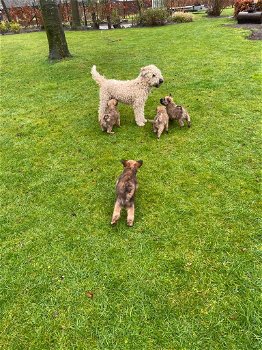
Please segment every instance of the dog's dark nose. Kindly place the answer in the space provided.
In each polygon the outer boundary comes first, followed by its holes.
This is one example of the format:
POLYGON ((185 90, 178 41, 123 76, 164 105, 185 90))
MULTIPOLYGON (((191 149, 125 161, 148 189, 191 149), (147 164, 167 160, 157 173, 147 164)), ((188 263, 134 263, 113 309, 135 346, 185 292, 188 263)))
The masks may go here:
POLYGON ((159 80, 159 84, 161 84, 165 81, 164 80, 160 78, 159 80))

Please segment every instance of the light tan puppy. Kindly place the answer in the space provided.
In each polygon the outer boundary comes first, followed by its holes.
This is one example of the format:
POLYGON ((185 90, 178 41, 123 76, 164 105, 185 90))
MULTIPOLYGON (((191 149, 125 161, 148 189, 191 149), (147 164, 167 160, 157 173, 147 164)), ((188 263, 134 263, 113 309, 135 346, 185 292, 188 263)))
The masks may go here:
POLYGON ((113 126, 115 125, 119 127, 120 127, 120 114, 117 109, 118 100, 112 99, 108 101, 108 103, 107 107, 105 111, 105 114, 100 121, 100 123, 102 131, 105 131, 110 134, 115 134, 112 131, 113 126))
POLYGON ((177 105, 176 104, 173 100, 172 96, 170 94, 169 96, 165 96, 165 97, 160 99, 160 103, 165 106, 170 120, 177 120, 181 128, 182 127, 184 126, 184 121, 188 122, 187 123, 188 128, 189 127, 191 126, 191 122, 190 117, 187 111, 183 106, 177 105))
POLYGON ((153 130, 157 135, 159 141, 159 139, 164 130, 166 130, 167 133, 168 131, 169 121, 169 117, 166 110, 166 107, 162 106, 158 106, 157 109, 157 113, 153 121, 153 130))

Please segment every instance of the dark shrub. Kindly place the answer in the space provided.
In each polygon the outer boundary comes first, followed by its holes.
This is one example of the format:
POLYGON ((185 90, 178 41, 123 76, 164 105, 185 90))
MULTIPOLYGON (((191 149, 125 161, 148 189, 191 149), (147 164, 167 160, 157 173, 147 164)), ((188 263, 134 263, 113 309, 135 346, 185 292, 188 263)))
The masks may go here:
POLYGON ((236 17, 237 16, 239 12, 244 11, 248 11, 252 9, 259 11, 262 11, 262 0, 260 0, 256 3, 255 4, 253 0, 236 0, 234 6, 234 17, 236 17))

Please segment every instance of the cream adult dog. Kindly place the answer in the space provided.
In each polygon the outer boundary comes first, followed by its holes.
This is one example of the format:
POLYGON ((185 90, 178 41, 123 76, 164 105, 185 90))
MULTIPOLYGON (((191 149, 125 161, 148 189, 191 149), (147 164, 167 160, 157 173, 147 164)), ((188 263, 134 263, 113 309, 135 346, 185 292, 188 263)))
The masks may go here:
POLYGON ((92 77, 100 87, 100 89, 99 122, 104 115, 109 99, 115 99, 126 104, 132 105, 134 111, 136 124, 143 127, 147 120, 145 119, 144 112, 144 106, 150 92, 153 87, 159 87, 164 81, 161 71, 154 65, 149 65, 141 68, 139 76, 132 80, 121 80, 107 79, 98 73, 95 64, 91 70, 92 77))

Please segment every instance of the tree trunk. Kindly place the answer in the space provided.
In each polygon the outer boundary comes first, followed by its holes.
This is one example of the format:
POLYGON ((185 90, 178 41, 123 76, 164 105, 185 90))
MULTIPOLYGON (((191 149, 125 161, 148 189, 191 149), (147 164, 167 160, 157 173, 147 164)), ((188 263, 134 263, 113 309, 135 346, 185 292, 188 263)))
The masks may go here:
POLYGON ((40 0, 40 2, 43 18, 44 25, 46 32, 49 45, 49 59, 51 60, 62 59, 66 57, 70 57, 71 55, 68 48, 64 32, 62 25, 62 22, 58 7, 56 0, 40 0))
POLYGON ((94 11, 91 15, 93 24, 93 28, 95 29, 99 29, 99 22, 98 20, 95 12, 94 11))
POLYGON ((85 4, 83 0, 82 1, 83 9, 84 17, 85 27, 87 27, 87 23, 86 10, 85 4))
POLYGON ((6 5, 4 0, 1 0, 2 5, 5 13, 9 23, 10 22, 12 21, 12 19, 10 15, 9 11, 6 5))
POLYGON ((107 15, 108 29, 110 30, 112 27, 111 20, 111 16, 109 15, 107 15))
POLYGON ((142 0, 136 0, 136 2, 138 9, 139 15, 141 18, 142 14, 142 9, 144 6, 144 1, 142 0))
POLYGON ((78 1, 76 0, 70 0, 72 12, 72 29, 79 29, 81 26, 80 16, 79 12, 78 1))

